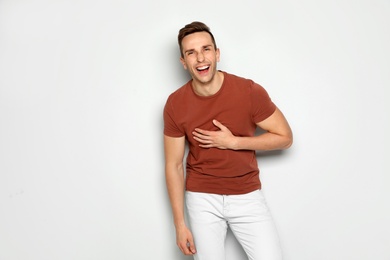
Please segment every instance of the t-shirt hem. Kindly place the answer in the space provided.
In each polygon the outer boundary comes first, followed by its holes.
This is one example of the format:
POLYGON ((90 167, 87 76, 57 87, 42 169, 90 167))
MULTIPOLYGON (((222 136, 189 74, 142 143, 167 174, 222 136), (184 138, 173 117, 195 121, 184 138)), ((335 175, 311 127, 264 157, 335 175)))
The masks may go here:
POLYGON ((196 189, 186 188, 186 191, 193 192, 204 193, 222 195, 240 195, 249 193, 261 189, 261 185, 257 185, 253 187, 247 189, 234 191, 228 190, 219 190, 219 191, 203 189, 196 189))

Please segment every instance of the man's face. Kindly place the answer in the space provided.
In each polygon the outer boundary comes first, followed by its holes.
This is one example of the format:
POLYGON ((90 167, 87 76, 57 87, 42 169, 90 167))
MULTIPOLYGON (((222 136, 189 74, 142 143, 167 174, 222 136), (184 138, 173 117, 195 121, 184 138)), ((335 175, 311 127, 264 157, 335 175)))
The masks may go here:
POLYGON ((192 77, 194 81, 197 81, 197 83, 206 84, 210 83, 213 79, 216 72, 216 66, 219 61, 220 55, 219 49, 216 50, 211 37, 207 32, 198 32, 188 35, 182 39, 182 44, 183 56, 180 60, 183 65, 184 69, 188 70, 192 77))

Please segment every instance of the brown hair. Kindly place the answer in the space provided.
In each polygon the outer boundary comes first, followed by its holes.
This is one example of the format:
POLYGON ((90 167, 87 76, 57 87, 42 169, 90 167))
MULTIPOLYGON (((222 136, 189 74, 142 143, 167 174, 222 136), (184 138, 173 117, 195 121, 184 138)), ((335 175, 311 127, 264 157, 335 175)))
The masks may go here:
POLYGON ((182 42, 183 38, 188 35, 198 32, 206 32, 211 36, 213 44, 214 44, 214 48, 217 49, 215 39, 208 26, 201 22, 195 21, 189 24, 188 24, 179 31, 178 38, 178 42, 180 49, 181 56, 183 57, 182 42))

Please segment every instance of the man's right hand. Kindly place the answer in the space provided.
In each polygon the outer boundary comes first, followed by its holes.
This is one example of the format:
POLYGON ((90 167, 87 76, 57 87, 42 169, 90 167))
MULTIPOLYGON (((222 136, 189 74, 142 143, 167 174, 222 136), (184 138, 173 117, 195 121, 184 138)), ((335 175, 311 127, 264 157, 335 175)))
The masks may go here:
POLYGON ((193 237, 191 231, 185 226, 181 227, 176 229, 176 241, 178 246, 185 256, 186 255, 192 255, 196 253, 196 249, 194 243, 193 237))

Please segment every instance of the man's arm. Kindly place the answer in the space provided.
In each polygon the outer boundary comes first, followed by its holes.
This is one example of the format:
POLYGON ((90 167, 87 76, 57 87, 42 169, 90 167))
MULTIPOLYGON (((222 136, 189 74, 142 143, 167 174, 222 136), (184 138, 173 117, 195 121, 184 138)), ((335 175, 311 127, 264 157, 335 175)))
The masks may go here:
POLYGON ((185 149, 185 138, 183 137, 176 138, 164 136, 165 167, 165 171, 167 188, 171 204, 176 232, 176 241, 179 248, 186 255, 191 255, 195 253, 195 248, 192 235, 185 223, 184 214, 184 176, 183 161, 185 149))
POLYGON ((213 147, 221 149, 246 150, 276 150, 287 149, 292 145, 293 137, 291 129, 286 119, 280 110, 277 107, 273 114, 263 121, 257 123, 257 126, 266 131, 266 132, 260 135, 252 137, 242 137, 234 136, 229 129, 216 120, 212 122, 221 130, 215 131, 209 131, 197 128, 193 132, 193 137, 201 144, 198 146, 205 148, 211 148, 213 147))

